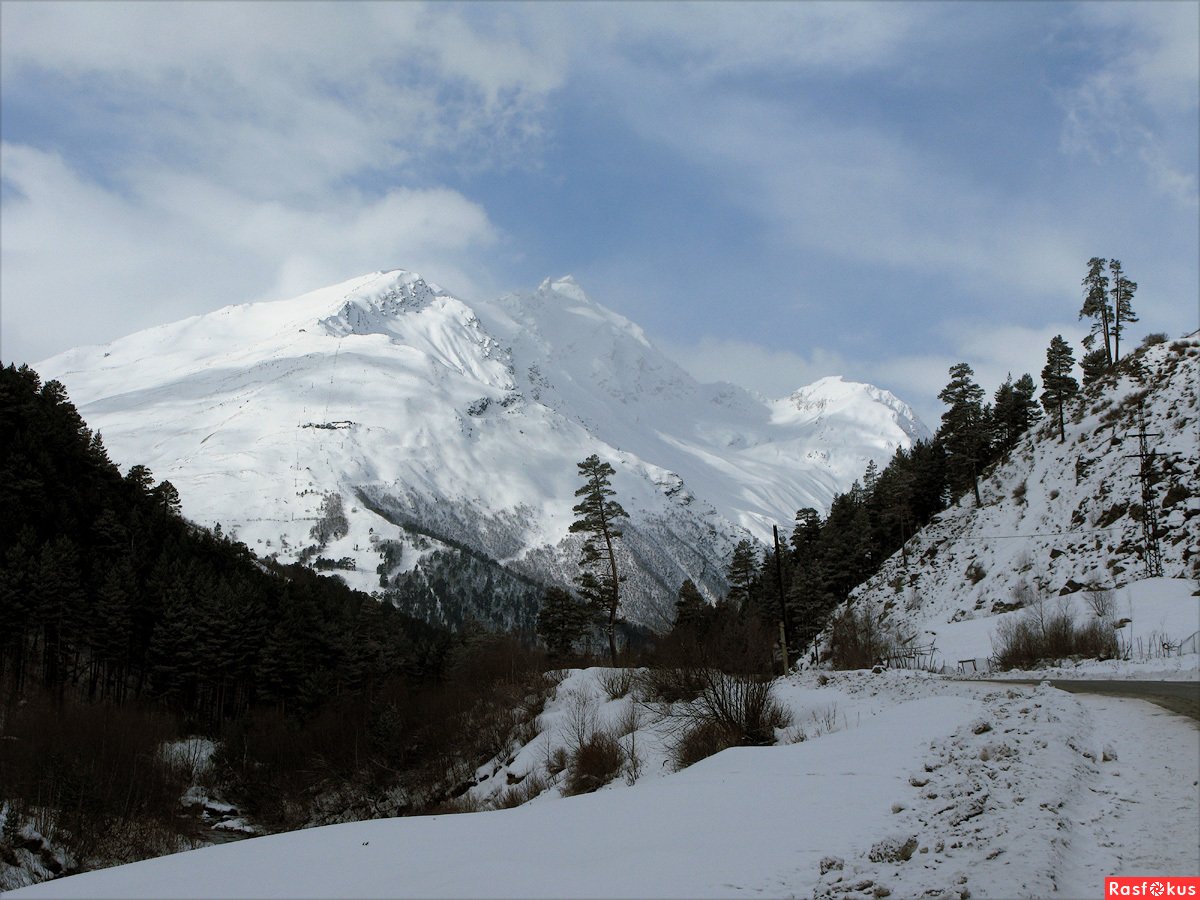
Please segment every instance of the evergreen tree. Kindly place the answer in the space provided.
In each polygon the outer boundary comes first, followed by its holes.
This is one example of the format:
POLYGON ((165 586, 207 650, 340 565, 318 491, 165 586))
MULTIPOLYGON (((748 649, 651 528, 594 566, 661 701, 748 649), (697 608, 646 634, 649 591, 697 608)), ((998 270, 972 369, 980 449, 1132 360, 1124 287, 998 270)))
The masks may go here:
POLYGON ((608 639, 611 664, 615 666, 617 657, 615 631, 620 603, 620 582, 615 543, 622 535, 617 523, 628 516, 615 497, 611 482, 615 469, 594 454, 576 465, 585 482, 574 494, 582 500, 572 510, 578 517, 568 531, 585 535, 579 563, 583 571, 577 579, 582 596, 606 618, 603 626, 608 639))
POLYGON ((576 643, 587 634, 594 619, 593 610, 575 600, 569 592, 559 587, 550 587, 545 592, 543 602, 537 617, 536 632, 545 643, 551 657, 560 658, 570 655, 576 643))
POLYGON ((1120 337, 1127 324, 1139 320, 1132 307, 1132 297, 1138 285, 1125 277, 1120 260, 1112 259, 1109 263, 1109 270, 1111 274, 1111 283, 1110 294, 1112 298, 1113 322, 1112 328, 1113 342, 1113 364, 1119 360, 1119 347, 1120 337))
POLYGON ((674 629, 696 629, 703 623, 711 608, 704 599, 694 582, 690 579, 686 579, 681 585, 675 605, 676 614, 674 624, 674 629))
POLYGON ((1088 318, 1092 319, 1091 330, 1083 342, 1085 349, 1091 350, 1098 336, 1103 338, 1103 356, 1106 366, 1111 366, 1113 362, 1112 344, 1111 340, 1112 334, 1113 311, 1109 303, 1109 278, 1103 272, 1108 260, 1094 257, 1089 260, 1089 269, 1082 282, 1084 289, 1084 301, 1079 313, 1079 319, 1088 318))
POLYGON ((149 468, 140 464, 135 464, 130 468, 125 477, 125 479, 128 484, 137 488, 143 493, 148 493, 151 489, 154 483, 153 474, 149 468))
POLYGON ((1046 364, 1042 371, 1043 389, 1041 402, 1047 413, 1057 417, 1060 430, 1060 442, 1065 442, 1065 406, 1078 391, 1078 383, 1071 373, 1075 362, 1070 346, 1061 335, 1057 335, 1051 340, 1047 353, 1046 364))
POLYGON ((743 539, 735 546, 731 560, 725 572, 731 586, 727 597, 734 608, 744 613, 750 608, 754 588, 758 575, 758 557, 753 544, 748 539, 743 539))
POLYGON ((998 451, 1006 452, 1012 449, 1025 431, 1040 418, 1041 413, 1034 398, 1036 387, 1031 376, 1025 373, 1014 383, 1010 372, 1005 381, 997 390, 994 396, 993 416, 998 451))
POLYGON ((1111 369, 1110 365, 1103 348, 1098 348, 1084 354, 1080 361, 1080 366, 1082 374, 1082 383, 1085 387, 1103 378, 1111 369))
POLYGON ((982 505, 978 484, 978 470, 983 463, 989 447, 990 418, 982 407, 983 389, 973 381, 974 371, 967 363, 959 363, 949 369, 951 380, 937 397, 949 407, 943 415, 939 436, 945 447, 952 489, 959 491, 969 486, 973 489, 977 507, 982 505))
POLYGON ((791 538, 791 543, 794 556, 798 558, 802 556, 815 554, 822 527, 822 521, 816 510, 810 507, 798 509, 795 518, 796 525, 791 538))
POLYGON ((177 490, 170 481, 164 480, 152 489, 150 493, 159 508, 166 514, 178 516, 181 512, 181 500, 177 490))

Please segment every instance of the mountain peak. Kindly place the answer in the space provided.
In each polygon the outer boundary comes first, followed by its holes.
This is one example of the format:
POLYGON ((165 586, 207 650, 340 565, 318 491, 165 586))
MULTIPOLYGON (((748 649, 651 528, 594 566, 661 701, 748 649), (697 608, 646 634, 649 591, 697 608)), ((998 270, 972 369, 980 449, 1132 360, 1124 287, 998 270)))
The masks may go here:
MULTIPOLYGON (((220 522, 255 550, 288 562, 320 556, 355 563, 340 575, 360 589, 395 588, 405 572, 422 565, 429 536, 540 582, 568 582, 577 552, 568 535, 578 461, 593 453, 621 462, 613 483, 630 515, 631 619, 649 623, 671 605, 676 586, 689 577, 711 594, 722 590, 721 560, 748 534, 764 539, 802 507, 824 508, 874 461, 882 465, 907 440, 913 424, 877 399, 887 393, 832 377, 802 390, 782 407, 742 392, 735 403, 713 402, 715 395, 653 346, 636 324, 590 299, 572 276, 546 279, 535 291, 468 304, 408 269, 374 272, 285 301, 234 306, 45 361, 40 373, 64 381, 88 425, 102 432, 114 461, 143 464, 179 488, 188 517, 205 524, 220 522), (349 531, 326 546, 313 545, 313 525, 330 495, 342 497, 349 531), (826 400, 823 414, 802 413, 797 399, 826 400), (845 393, 845 414, 832 402, 845 393)), ((510 624, 531 627, 530 608, 521 605, 510 624)))
POLYGON ((574 277, 568 274, 557 278, 545 278, 536 291, 540 294, 557 294, 578 303, 593 305, 592 301, 574 277))

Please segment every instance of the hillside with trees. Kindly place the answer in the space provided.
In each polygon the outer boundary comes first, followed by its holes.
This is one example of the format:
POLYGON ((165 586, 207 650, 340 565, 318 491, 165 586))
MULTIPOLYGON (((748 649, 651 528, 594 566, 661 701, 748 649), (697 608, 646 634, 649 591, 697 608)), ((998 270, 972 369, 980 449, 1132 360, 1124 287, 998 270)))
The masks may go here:
POLYGON ((220 532, 195 526, 181 516, 178 492, 137 464, 123 477, 56 381, 42 382, 34 370, 9 366, 0 370, 0 782, 0 886, 171 852, 203 841, 197 822, 180 818, 180 799, 194 777, 163 756, 163 747, 184 737, 207 736, 219 747, 205 788, 230 798, 264 830, 282 830, 320 822, 419 812, 445 801, 463 779, 519 725, 512 710, 543 691, 540 660, 517 640, 469 627, 454 636, 301 566, 272 567, 220 532))

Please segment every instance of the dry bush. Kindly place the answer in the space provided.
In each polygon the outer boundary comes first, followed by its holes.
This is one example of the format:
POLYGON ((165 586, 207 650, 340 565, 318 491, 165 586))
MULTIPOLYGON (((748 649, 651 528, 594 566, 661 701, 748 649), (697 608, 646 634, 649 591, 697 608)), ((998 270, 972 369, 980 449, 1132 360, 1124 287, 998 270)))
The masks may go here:
POLYGON ((704 685, 701 676, 701 668, 694 666, 668 666, 644 669, 637 675, 636 682, 637 694, 640 699, 646 702, 670 703, 693 700, 703 691, 704 685))
POLYGON ((548 786, 548 780, 537 772, 530 772, 519 783, 503 790, 493 797, 491 801, 492 808, 503 809, 512 808, 522 805, 545 791, 548 786))
POLYGON ((710 722, 700 722, 682 732, 679 737, 670 747, 672 763, 676 771, 681 770, 699 761, 737 744, 732 735, 718 724, 710 722))
POLYGON ((1070 657, 1081 658, 1111 659, 1119 655, 1118 640, 1111 625, 1096 618, 1078 627, 1067 602, 1061 602, 1053 609, 1049 609, 1043 600, 1038 600, 1023 615, 999 621, 993 641, 994 655, 999 669, 1032 668, 1045 661, 1055 661, 1070 657))
POLYGON ((607 669, 598 676, 598 680, 609 699, 616 700, 626 696, 631 690, 635 682, 635 670, 627 668, 607 669))
POLYGON ((618 741, 609 732, 601 730, 593 733, 573 754, 562 794, 568 796, 591 792, 613 780, 620 772, 625 760, 625 753, 618 741))
POLYGON ((700 692, 692 701, 659 708, 664 718, 674 720, 680 724, 671 752, 676 769, 681 769, 700 759, 732 746, 766 745, 775 743, 776 730, 790 725, 790 714, 774 699, 770 680, 763 677, 725 673, 715 669, 699 669, 693 676, 703 685, 700 692))
POLYGON ((570 755, 568 751, 565 747, 560 746, 550 750, 547 744, 548 750, 545 763, 548 774, 552 777, 557 775, 566 769, 570 763, 570 755))
POLYGON ((576 752, 586 744, 597 729, 597 699, 589 692, 584 690, 568 691, 566 702, 566 712, 563 727, 563 733, 570 747, 576 752))
POLYGON ((1085 593, 1085 598, 1089 607, 1098 619, 1111 619, 1115 612, 1115 596, 1112 590, 1092 590, 1085 593))
POLYGON ((829 630, 829 646, 825 658, 834 669, 855 669, 870 668, 880 659, 886 659, 896 654, 909 639, 886 624, 878 612, 869 607, 858 610, 846 603, 841 612, 833 617, 829 630))
POLYGON ((85 867, 139 859, 161 854, 164 848, 181 849, 182 841, 177 824, 178 798, 190 783, 190 777, 174 771, 162 760, 161 746, 176 736, 173 716, 132 703, 120 706, 84 704, 27 686, 27 702, 9 708, 4 723, 4 740, 0 740, 0 790, 14 811, 14 829, 17 810, 28 810, 27 820, 85 867))

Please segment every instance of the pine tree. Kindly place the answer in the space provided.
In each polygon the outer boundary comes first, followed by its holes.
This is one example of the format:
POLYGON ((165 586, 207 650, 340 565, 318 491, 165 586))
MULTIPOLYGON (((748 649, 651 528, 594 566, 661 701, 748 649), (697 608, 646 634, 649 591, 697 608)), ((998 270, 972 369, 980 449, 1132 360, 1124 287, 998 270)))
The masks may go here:
POLYGON ((749 609, 759 568, 757 554, 753 545, 749 540, 743 539, 735 546, 731 560, 725 572, 731 586, 727 597, 734 608, 744 613, 749 609))
POLYGON ((1084 354, 1080 361, 1080 367, 1082 374, 1082 383, 1085 388, 1101 379, 1112 370, 1105 353, 1104 348, 1098 348, 1084 354))
POLYGON ((1113 364, 1119 360, 1119 344, 1121 334, 1127 324, 1139 320, 1132 307, 1132 297, 1138 285, 1125 277, 1120 260, 1112 259, 1109 263, 1111 278, 1110 294, 1112 298, 1113 320, 1112 332, 1113 336, 1113 364))
POLYGON ((1084 301, 1079 313, 1079 318, 1091 318, 1093 322, 1089 334, 1083 341, 1085 349, 1091 349, 1098 335, 1103 337, 1103 347, 1105 364, 1110 367, 1113 362, 1112 343, 1111 345, 1113 311, 1108 301, 1109 281, 1103 270, 1108 260, 1094 257, 1089 260, 1089 270, 1082 282, 1084 289, 1084 301))
POLYGON ((674 625, 674 629, 695 629, 704 621, 711 608, 704 599, 694 582, 690 579, 686 579, 681 585, 675 605, 676 613, 674 625))
POLYGON ((581 553, 580 565, 583 570, 577 580, 582 596, 605 617, 604 628, 608 640, 611 665, 615 666, 617 657, 615 633, 620 601, 620 583, 615 544, 622 534, 617 525, 620 519, 627 519, 628 515, 615 498, 615 492, 611 487, 611 478, 615 474, 612 466, 594 454, 576 465, 585 482, 574 494, 582 500, 572 510, 578 517, 568 530, 572 533, 582 533, 585 537, 581 553))
POLYGON ((181 500, 177 490, 170 481, 164 480, 152 489, 150 493, 158 506, 165 514, 178 516, 181 512, 181 500))
POLYGON ((1025 373, 1014 383, 1010 372, 1005 381, 997 390, 994 396, 993 416, 998 450, 1006 452, 1014 447, 1024 432, 1041 417, 1041 412, 1034 398, 1036 387, 1031 376, 1025 373))
POLYGON ((1046 364, 1042 371, 1043 389, 1041 402, 1047 413, 1057 417, 1060 429, 1060 442, 1065 442, 1065 405, 1078 392, 1079 384, 1071 374, 1075 363, 1071 347, 1061 335, 1056 335, 1051 341, 1047 351, 1046 364))
POLYGON ((969 484, 973 489, 977 507, 982 505, 978 484, 978 470, 983 463, 990 444, 990 416, 986 414, 982 405, 983 391, 974 381, 974 371, 967 363, 959 363, 949 369, 951 380, 937 397, 949 407, 943 415, 939 436, 945 447, 952 489, 962 490, 969 484))
POLYGON ((559 587, 549 587, 545 592, 542 605, 537 617, 536 632, 545 643, 551 657, 561 658, 569 655, 577 642, 586 635, 593 621, 593 611, 575 600, 569 592, 559 587))

